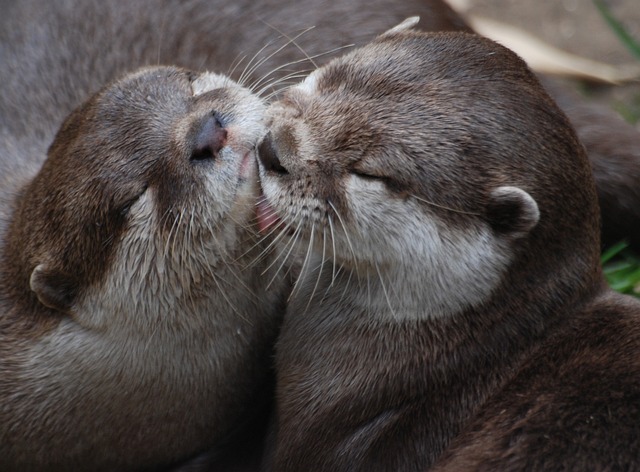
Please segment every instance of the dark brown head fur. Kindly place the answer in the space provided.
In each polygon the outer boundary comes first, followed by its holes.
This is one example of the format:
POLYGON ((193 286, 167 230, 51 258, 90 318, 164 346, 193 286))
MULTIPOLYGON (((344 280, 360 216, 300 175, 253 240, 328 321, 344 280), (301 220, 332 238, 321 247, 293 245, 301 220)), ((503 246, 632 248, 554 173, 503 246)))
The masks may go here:
POLYGON ((67 118, 54 140, 42 169, 18 194, 0 255, 0 376, 0 470, 135 470, 165 466, 223 442, 269 400, 260 391, 268 385, 271 348, 283 308, 282 299, 288 285, 278 276, 268 288, 261 280, 266 261, 255 262, 261 248, 252 225, 258 188, 253 153, 257 142, 265 133, 262 102, 226 77, 169 67, 156 67, 137 70, 105 86, 67 118))

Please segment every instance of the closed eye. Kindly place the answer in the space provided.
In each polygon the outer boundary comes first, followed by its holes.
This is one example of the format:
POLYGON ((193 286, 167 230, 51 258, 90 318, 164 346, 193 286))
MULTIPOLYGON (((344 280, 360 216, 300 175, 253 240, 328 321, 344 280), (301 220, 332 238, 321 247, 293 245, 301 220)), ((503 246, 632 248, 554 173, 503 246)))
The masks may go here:
POLYGON ((356 168, 352 168, 348 171, 353 175, 364 181, 382 183, 386 189, 396 194, 404 194, 406 191, 406 185, 403 184, 395 178, 384 175, 375 174, 370 171, 366 171, 356 168))
POLYGON ((351 169, 350 173, 360 178, 367 180, 373 180, 377 181, 386 182, 389 180, 387 177, 373 174, 368 172, 366 172, 356 169, 351 169))

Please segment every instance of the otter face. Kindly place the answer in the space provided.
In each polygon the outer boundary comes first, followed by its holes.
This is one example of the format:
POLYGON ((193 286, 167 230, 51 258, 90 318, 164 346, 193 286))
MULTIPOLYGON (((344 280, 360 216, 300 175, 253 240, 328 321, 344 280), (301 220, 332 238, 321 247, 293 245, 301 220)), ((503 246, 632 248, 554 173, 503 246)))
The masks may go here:
MULTIPOLYGON (((507 50, 481 38, 460 34, 427 35, 413 32, 391 31, 367 46, 328 64, 288 91, 269 109, 270 131, 259 147, 260 172, 265 202, 261 203, 262 225, 279 229, 285 248, 280 250, 281 258, 292 252, 307 258, 307 267, 321 267, 334 272, 350 272, 352 292, 363 286, 364 304, 375 304, 376 295, 400 317, 445 316, 486 301, 531 238, 532 231, 547 232, 537 203, 553 198, 549 187, 565 184, 572 188, 580 184, 561 167, 574 165, 556 157, 567 150, 567 142, 574 142, 574 150, 580 150, 573 137, 556 130, 569 130, 564 118, 544 94, 522 61, 507 50)), ((322 278, 308 277, 311 286, 322 278)), ((584 162, 577 160, 576 168, 584 167, 584 162)))
POLYGON ((143 69, 128 75, 101 90, 65 121, 49 151, 48 159, 31 185, 20 211, 31 287, 43 304, 64 312, 103 312, 94 305, 112 304, 108 311, 121 311, 130 306, 153 309, 172 307, 180 298, 202 298, 207 291, 218 290, 213 274, 219 266, 230 267, 254 232, 249 228, 255 216, 257 177, 254 152, 257 143, 265 134, 263 102, 226 77, 209 73, 197 74, 175 68, 159 67, 143 69))

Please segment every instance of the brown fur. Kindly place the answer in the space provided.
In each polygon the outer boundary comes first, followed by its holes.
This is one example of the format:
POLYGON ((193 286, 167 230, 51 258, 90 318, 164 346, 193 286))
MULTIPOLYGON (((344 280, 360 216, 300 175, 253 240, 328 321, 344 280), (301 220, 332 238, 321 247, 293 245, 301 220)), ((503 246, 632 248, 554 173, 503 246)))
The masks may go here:
POLYGON ((602 223, 602 242, 606 247, 625 239, 636 252, 640 249, 640 218, 638 201, 640 201, 640 134, 636 128, 625 122, 619 114, 602 105, 587 102, 563 84, 545 78, 543 83, 552 96, 567 115, 586 149, 592 166, 598 192, 602 223))
POLYGON ((257 189, 255 170, 240 170, 249 153, 264 132, 261 103, 245 91, 245 97, 230 85, 194 96, 191 86, 200 76, 171 66, 136 71, 106 86, 69 117, 62 126, 39 173, 18 195, 2 249, 0 263, 1 314, 0 327, 0 469, 4 471, 59 470, 136 470, 165 467, 213 446, 221 447, 267 406, 271 353, 289 284, 279 277, 269 288, 261 281, 268 260, 256 263, 261 246, 251 225, 257 189))
MULTIPOLYGON (((9 243, 4 243, 4 285, 0 299, 5 313, 0 321, 1 335, 13 338, 0 348, 4 368, 2 378, 7 386, 13 381, 7 372, 17 372, 16 349, 25 353, 31 342, 53 331, 66 316, 43 307, 25 287, 28 271, 23 265, 24 247, 35 244, 61 245, 68 249, 55 277, 62 292, 49 294, 67 304, 86 288, 98 284, 109 270, 116 239, 123 234, 122 218, 116 214, 90 238, 78 228, 63 231, 58 239, 37 242, 41 222, 37 218, 57 207, 47 194, 48 205, 38 206, 37 193, 48 193, 41 187, 29 196, 30 203, 23 208, 25 225, 16 224, 13 216, 16 202, 24 197, 26 187, 39 169, 64 118, 104 84, 140 66, 170 63, 194 69, 211 68, 220 72, 230 71, 234 62, 244 55, 252 56, 263 44, 276 40, 267 51, 273 51, 283 43, 276 31, 280 30, 291 36, 313 24, 317 27, 295 41, 311 56, 351 43, 363 44, 376 34, 409 15, 422 15, 421 27, 430 30, 469 29, 443 2, 410 0, 401 2, 352 0, 339 2, 297 1, 283 4, 280 0, 241 3, 192 1, 183 2, 103 1, 2 1, 0 24, 0 61, 3 65, 0 72, 0 231, 4 236, 13 217, 14 221, 9 243), (349 18, 345 22, 337 24, 334 18, 349 18)), ((304 59, 304 55, 294 46, 290 45, 255 69, 249 78, 254 81, 285 62, 304 59)), ((64 226, 65 218, 93 218, 104 209, 93 197, 87 200, 88 206, 78 214, 71 213, 56 221, 64 226)), ((199 448, 185 436, 175 441, 170 456, 181 457, 199 448)), ((70 179, 83 182, 76 173, 93 173, 95 169, 80 159, 77 169, 64 169, 70 179)), ((130 184, 116 177, 112 183, 126 187, 114 202, 114 210, 123 205, 130 184)), ((22 422, 37 436, 37 423, 47 418, 34 413, 22 422)), ((283 76, 289 71, 313 68, 309 62, 303 61, 273 75, 283 76)), ((74 139, 71 132, 61 134, 54 155, 74 139)), ((83 189, 97 198, 102 186, 81 185, 83 189)), ((54 449, 63 456, 67 445, 62 434, 54 449)), ((40 179, 49 172, 50 178, 63 184, 56 171, 44 170, 40 179)), ((114 435, 108 447, 116 453, 121 452, 114 435)), ((339 52, 314 59, 319 65, 339 52)), ((80 415, 93 410, 74 405, 80 415)), ((48 404, 48 414, 54 416, 57 406, 48 404)), ((149 452, 149 464, 162 460, 149 452)), ((39 436, 29 447, 36 446, 46 442, 39 436)), ((152 434, 144 440, 159 448, 152 434)), ((238 78, 246 60, 232 74, 238 78)), ((139 458, 140 465, 148 459, 139 458)))
MULTIPOLYGON (((290 13, 267 2, 224 3, 195 0, 184 2, 30 0, 4 3, 0 20, 0 84, 0 231, 2 235, 0 273, 0 470, 135 470, 164 467, 215 446, 212 461, 269 400, 268 376, 275 330, 282 312, 281 279, 266 287, 268 259, 248 269, 261 250, 245 217, 234 214, 221 229, 210 214, 208 230, 221 240, 224 263, 214 267, 199 251, 213 238, 198 231, 203 176, 188 162, 198 140, 194 138, 206 113, 219 112, 230 122, 248 112, 236 110, 235 98, 215 92, 194 100, 188 97, 188 73, 175 67, 133 72, 140 67, 162 64, 230 71, 243 54, 250 56, 237 69, 236 78, 249 64, 267 57, 246 79, 251 84, 285 61, 302 60, 297 69, 314 67, 293 44, 271 58, 267 55, 286 43, 277 29, 293 35, 315 23, 327 25, 296 40, 309 54, 324 53, 347 42, 363 42, 413 11, 418 2, 401 5, 394 14, 379 15, 366 1, 328 3, 324 9, 315 1, 290 3, 290 13), (146 261, 120 254, 132 229, 131 208, 140 213, 139 196, 152 192, 156 225, 146 230, 168 254, 178 254, 173 266, 167 261, 166 271, 143 273, 146 261), (103 317, 97 314, 108 301, 101 298, 118 272, 123 304, 103 317), (345 11, 356 11, 350 18, 359 26, 336 38, 326 30, 345 11), (179 253, 185 234, 192 250, 179 253), (132 283, 140 280, 140 293, 128 293, 132 283), (153 299, 141 292, 157 290, 153 299), (217 306, 202 309, 207 299, 217 306), (166 300, 176 294, 176 306, 166 300), (261 46, 274 42, 261 54, 261 46)), ((458 20, 449 8, 433 15, 428 5, 419 7, 436 28, 455 28, 458 20)), ((222 189, 237 170, 218 170, 222 157, 213 164, 222 189)), ((245 451, 223 460, 225 469, 234 467, 248 455, 245 451)), ((244 132, 228 130, 230 141, 244 132)), ((224 199, 204 206, 215 210, 224 199)))
MULTIPOLYGON (((313 60, 319 66, 342 52, 324 53, 349 44, 363 45, 377 34, 411 15, 421 16, 419 28, 428 31, 455 30, 470 31, 468 25, 442 0, 367 1, 363 0, 248 1, 219 4, 197 0, 176 3, 114 0, 104 2, 69 0, 58 1, 28 0, 3 2, 0 39, 8 47, 0 52, 4 66, 0 74, 4 92, 0 97, 0 108, 3 112, 0 140, 6 157, 0 163, 4 188, 10 187, 33 174, 62 119, 91 93, 126 70, 143 65, 172 64, 194 69, 210 68, 223 73, 231 70, 240 57, 250 57, 265 45, 272 44, 260 57, 265 57, 283 44, 278 30, 291 37, 310 27, 314 27, 295 41, 309 56, 322 55, 313 60), (100 44, 100 59, 87 63, 76 58, 96 58, 94 48, 100 44), (5 170, 8 161, 14 168, 5 170), (24 160, 17 169, 16 160, 24 160), (336 18, 349 19, 336 23, 336 18)), ((601 106, 588 104, 548 81, 551 92, 571 118, 592 162, 602 204, 603 242, 608 245, 626 237, 635 249, 640 236, 635 226, 637 202, 635 178, 640 172, 640 159, 637 155, 640 137, 637 131, 620 123, 612 113, 601 106)), ((301 61, 271 75, 274 79, 296 70, 310 70, 314 67, 296 47, 290 45, 258 66, 250 78, 260 78, 286 62, 301 61)), ((232 76, 237 77, 244 67, 241 63, 232 76)))
MULTIPOLYGON (((424 35, 413 32, 389 34, 317 71, 315 80, 290 90, 271 108, 271 134, 260 148, 261 174, 266 199, 277 214, 306 265, 293 293, 277 346, 277 403, 271 469, 275 471, 423 471, 436 464, 443 470, 536 470, 629 469, 637 466, 640 425, 640 302, 611 292, 603 282, 599 265, 598 206, 590 166, 571 125, 519 58, 490 41, 463 34, 424 35), (472 284, 456 286, 452 273, 474 270, 480 255, 467 246, 477 239, 490 258, 509 252, 497 286, 461 309, 456 308, 472 284), (430 247, 436 238, 443 241, 421 255, 393 245, 409 231, 405 244, 430 247), (538 203, 539 221, 531 202, 510 187, 522 188, 538 203), (432 306, 441 290, 452 295, 432 306), (454 249, 439 254, 449 240, 454 249), (445 266, 432 266, 442 256, 445 266)), ((491 277, 488 272, 472 272, 475 284, 491 277)))

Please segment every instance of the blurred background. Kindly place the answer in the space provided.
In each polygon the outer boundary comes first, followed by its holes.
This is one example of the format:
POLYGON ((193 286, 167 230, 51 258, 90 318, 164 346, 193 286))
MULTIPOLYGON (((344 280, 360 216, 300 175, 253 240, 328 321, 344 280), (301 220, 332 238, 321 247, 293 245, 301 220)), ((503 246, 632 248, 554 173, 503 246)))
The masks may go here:
POLYGON ((452 0, 448 0, 453 7, 472 21, 489 19, 515 27, 559 49, 593 61, 616 66, 619 73, 627 72, 637 80, 622 80, 615 85, 603 83, 597 80, 585 80, 573 81, 581 93, 594 100, 606 103, 622 114, 625 119, 637 126, 640 119, 640 48, 635 55, 631 51, 631 47, 616 33, 616 29, 605 18, 607 12, 635 42, 636 48, 640 43, 640 0, 452 0))

